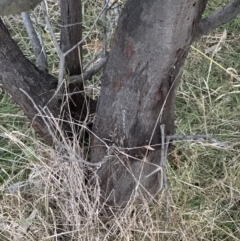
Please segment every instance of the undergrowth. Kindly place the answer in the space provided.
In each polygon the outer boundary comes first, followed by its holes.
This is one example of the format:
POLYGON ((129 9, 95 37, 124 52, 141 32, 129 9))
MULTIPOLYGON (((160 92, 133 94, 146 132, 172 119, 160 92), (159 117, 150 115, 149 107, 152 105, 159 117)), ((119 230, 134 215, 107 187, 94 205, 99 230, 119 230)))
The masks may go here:
MULTIPOLYGON (((10 96, 0 89, 0 208, 0 240, 162 240, 175 241, 186 240, 240 240, 240 183, 238 179, 240 175, 240 137, 239 133, 240 105, 240 84, 239 67, 240 40, 239 29, 240 19, 239 17, 201 39, 194 45, 189 54, 177 96, 176 107, 176 134, 192 134, 203 133, 210 134, 220 141, 224 141, 226 146, 222 147, 204 140, 194 141, 174 141, 170 151, 168 161, 169 194, 168 209, 165 199, 165 192, 160 192, 152 204, 131 202, 126 209, 116 212, 114 218, 109 219, 100 202, 98 179, 94 174, 95 184, 91 186, 85 186, 84 172, 88 171, 83 165, 80 169, 75 154, 84 151, 79 149, 78 144, 66 142, 64 147, 53 149, 40 142, 22 112, 12 101, 10 96), (69 155, 64 155, 66 147, 69 155)), ((49 69, 52 74, 57 75, 58 67, 55 50, 51 41, 39 8, 35 8, 35 24, 44 39, 46 52, 48 56, 49 69)), ((3 19, 26 56, 34 61, 30 43, 18 15, 3 19)), ((84 44, 84 60, 86 64, 101 47, 101 24, 98 23, 84 44)), ((94 20, 101 10, 102 5, 101 1, 83 1, 84 34, 86 34, 94 20)), ((58 3, 48 0, 48 8, 57 38, 60 38, 58 3)), ((99 75, 87 84, 97 94, 99 90, 99 75)), ((208 4, 207 14, 220 6, 223 1, 213 0, 208 4)))

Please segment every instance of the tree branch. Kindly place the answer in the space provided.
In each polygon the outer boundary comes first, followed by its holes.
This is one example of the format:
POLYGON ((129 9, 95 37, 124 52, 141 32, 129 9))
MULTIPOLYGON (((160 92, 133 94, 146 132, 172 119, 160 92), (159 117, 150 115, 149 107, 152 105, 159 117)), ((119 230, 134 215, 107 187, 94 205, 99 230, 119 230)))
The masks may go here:
POLYGON ((51 38, 58 54, 59 57, 60 55, 61 57, 62 53, 60 46, 58 42, 55 34, 51 24, 50 21, 48 14, 47 6, 45 1, 43 1, 41 5, 41 8, 43 12, 44 16, 48 31, 49 31, 51 38))
POLYGON ((231 20, 235 18, 240 12, 240 0, 234 0, 224 6, 220 9, 214 12, 205 18, 202 19, 199 23, 197 27, 196 33, 193 39, 193 41, 195 41, 199 40, 202 36, 207 34, 213 30, 221 26, 231 20))
POLYGON ((28 12, 22 12, 21 14, 25 28, 29 37, 31 43, 36 59, 37 67, 42 70, 45 71, 47 71, 47 61, 45 55, 43 46, 41 44, 37 34, 32 23, 30 16, 28 12))
POLYGON ((82 83, 82 82, 92 78, 93 74, 94 75, 102 69, 105 64, 107 60, 107 56, 104 57, 96 64, 90 69, 82 74, 82 75, 71 76, 70 78, 70 82, 71 84, 82 83))

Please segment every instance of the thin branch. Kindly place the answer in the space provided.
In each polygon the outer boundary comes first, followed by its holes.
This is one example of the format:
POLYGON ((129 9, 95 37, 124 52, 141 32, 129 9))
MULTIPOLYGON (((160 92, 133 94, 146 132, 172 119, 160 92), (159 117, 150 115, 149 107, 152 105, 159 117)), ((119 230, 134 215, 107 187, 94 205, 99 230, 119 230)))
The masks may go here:
MULTIPOLYGON (((57 51, 58 55, 60 59, 59 68, 58 85, 56 90, 55 93, 52 98, 54 98, 55 95, 57 95, 64 81, 65 62, 65 56, 61 50, 60 46, 58 42, 53 29, 51 25, 47 10, 47 6, 45 1, 43 1, 41 5, 42 10, 44 15, 46 24, 52 40, 55 47, 57 51)), ((50 102, 52 100, 51 98, 50 102)))
POLYGON ((166 215, 165 226, 165 230, 167 229, 169 222, 169 187, 167 177, 167 159, 169 143, 169 142, 168 138, 165 143, 165 125, 161 125, 160 127, 161 131, 161 161, 160 165, 162 168, 162 183, 165 190, 166 206, 166 215))
POLYGON ((196 140, 205 139, 210 141, 216 144, 217 146, 222 147, 228 147, 228 144, 226 142, 222 142, 217 140, 210 135, 208 134, 197 134, 195 135, 172 135, 166 136, 167 141, 169 142, 175 140, 196 140))
POLYGON ((103 40, 102 51, 103 49, 102 54, 104 55, 106 54, 107 42, 107 27, 106 23, 107 7, 104 6, 108 6, 108 1, 110 0, 103 0, 103 9, 104 9, 102 18, 103 24, 103 31, 102 36, 103 40))
POLYGON ((90 69, 82 74, 83 75, 79 75, 70 77, 70 82, 71 84, 82 83, 82 82, 92 78, 93 74, 94 75, 102 69, 105 64, 107 60, 107 56, 104 57, 96 64, 90 69))
POLYGON ((165 153, 165 125, 161 125, 160 127, 161 131, 161 151, 160 166, 164 167, 163 166, 165 153))
POLYGON ((92 60, 87 63, 87 64, 83 66, 83 72, 86 72, 89 67, 90 66, 98 60, 98 57, 99 59, 102 54, 102 50, 101 49, 98 53, 93 56, 92 60))
POLYGON ((44 16, 48 31, 49 31, 51 38, 56 49, 59 56, 61 56, 62 52, 59 44, 58 43, 58 42, 53 29, 50 22, 50 19, 49 19, 47 10, 46 3, 44 0, 41 5, 41 6, 44 16))
POLYGON ((199 40, 200 37, 207 34, 213 30, 221 26, 231 20, 235 18, 240 12, 240 0, 234 0, 224 6, 220 9, 214 12, 205 18, 202 19, 199 23, 197 27, 196 33, 193 39, 193 41, 195 41, 199 40))
POLYGON ((113 33, 113 30, 116 29, 118 21, 119 16, 118 11, 118 5, 117 0, 113 1, 115 2, 110 2, 109 0, 108 4, 107 15, 106 15, 108 23, 109 23, 108 32, 106 33, 107 37, 107 43, 111 37, 113 33), (111 14, 111 12, 113 12, 114 17, 115 16, 114 20, 111 18, 113 18, 111 14), (111 9, 112 11, 110 11, 111 9))
POLYGON ((117 0, 113 7, 115 18, 114 25, 115 23, 115 27, 116 29, 117 25, 119 18, 119 14, 118 5, 117 0))
POLYGON ((59 68, 58 80, 58 84, 57 88, 56 93, 57 94, 61 87, 64 81, 65 67, 65 59, 64 54, 61 53, 59 57, 60 57, 59 68))
POLYGON ((45 55, 43 46, 41 44, 37 34, 32 23, 30 16, 28 12, 22 12, 21 14, 23 21, 23 23, 25 27, 31 43, 35 55, 37 66, 38 68, 44 71, 47 71, 47 61, 45 55))
MULTIPOLYGON (((87 161, 83 160, 83 158, 79 155, 75 153, 74 153, 74 158, 69 155, 65 154, 65 155, 61 153, 60 159, 61 158, 65 158, 67 160, 71 160, 71 162, 77 162, 87 166, 94 167, 96 167, 98 169, 105 163, 107 162, 113 153, 113 150, 110 148, 109 148, 106 155, 104 157, 101 161, 94 163, 87 161)), ((71 149, 65 147, 64 149, 66 150, 65 153, 67 153, 73 154, 73 153, 71 153, 71 149)))

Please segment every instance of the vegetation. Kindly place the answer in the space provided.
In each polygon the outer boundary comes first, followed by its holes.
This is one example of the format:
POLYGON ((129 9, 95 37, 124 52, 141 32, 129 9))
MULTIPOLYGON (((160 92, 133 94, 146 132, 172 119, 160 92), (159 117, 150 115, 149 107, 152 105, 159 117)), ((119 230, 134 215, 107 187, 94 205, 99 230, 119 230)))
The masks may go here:
MULTIPOLYGON (((21 111, 13 103, 10 97, 2 90, 0 97, 0 163, 1 167, 0 176, 0 199, 0 240, 239 240, 240 193, 240 183, 238 179, 240 173, 239 156, 240 139, 239 132, 240 107, 239 90, 239 54, 240 50, 239 31, 240 17, 218 29, 208 36, 204 37, 191 48, 183 74, 176 101, 176 133, 182 134, 209 133, 219 140, 226 142, 227 146, 221 147, 203 140, 193 141, 174 141, 168 157, 169 199, 166 204, 164 191, 159 194, 152 204, 147 203, 139 204, 133 201, 126 209, 116 214, 114 218, 109 220, 107 213, 102 212, 102 207, 99 201, 99 188, 98 183, 90 189, 84 185, 84 175, 83 170, 76 168, 78 164, 72 160, 64 158, 61 148, 55 150, 45 145, 37 139, 33 130, 21 111), (168 224, 166 228, 166 220, 169 215, 168 224), (165 210, 170 210, 168 215, 165 210)), ((9 17, 4 19, 15 39, 29 58, 34 59, 29 43, 19 17, 9 17)), ((90 58, 97 51, 100 35, 98 25, 84 46, 84 55, 90 58)), ((101 5, 94 1, 86 1, 84 7, 84 23, 90 24, 101 10, 101 5)), ((47 31, 43 31, 51 72, 57 74, 56 54, 47 31)), ((89 93, 98 94, 98 77, 94 77, 93 82, 89 82, 89 93)), ((57 23, 56 5, 54 1, 49 1, 49 10, 52 17, 52 21, 57 23)), ((210 1, 207 11, 211 11, 218 8, 222 1, 210 1)), ((76 152, 75 146, 69 144, 68 149, 76 152)), ((35 14, 39 17, 39 10, 35 8, 35 14)), ((44 24, 38 26, 44 30, 44 24)))

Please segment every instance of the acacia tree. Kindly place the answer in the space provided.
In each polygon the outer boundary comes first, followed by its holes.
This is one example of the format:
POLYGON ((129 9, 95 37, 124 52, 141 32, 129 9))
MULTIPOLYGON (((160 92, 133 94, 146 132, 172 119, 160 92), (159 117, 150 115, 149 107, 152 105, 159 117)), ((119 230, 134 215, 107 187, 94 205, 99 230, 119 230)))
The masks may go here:
MULTIPOLYGON (((234 0, 209 16, 201 18, 208 0, 151 0, 127 0, 121 14, 116 31, 112 48, 108 55, 108 59, 103 71, 100 97, 99 97, 91 144, 90 162, 99 164, 98 174, 102 191, 103 197, 107 199, 109 204, 115 204, 122 205, 127 202, 133 193, 155 195, 161 186, 161 175, 162 159, 161 138, 165 135, 170 135, 174 133, 174 108, 177 88, 179 84, 182 69, 191 44, 205 34, 235 17, 240 11, 240 0, 234 0), (165 133, 161 132, 160 125, 165 125, 165 133)), ((59 95, 54 95, 57 85, 57 79, 45 72, 40 70, 25 57, 11 38, 4 24, 0 21, 0 62, 1 66, 0 75, 0 82, 24 111, 31 121, 34 128, 45 140, 51 143, 52 139, 46 120, 37 115, 48 106, 49 113, 55 117, 59 116, 61 104, 59 95)), ((81 39, 81 26, 76 23, 81 23, 81 2, 76 0, 61 0, 61 12, 62 24, 61 47, 59 54, 65 53, 81 39)), ((81 48, 76 48, 66 57, 64 66, 70 75, 80 74, 81 48)), ((82 97, 78 95, 73 112, 81 112, 83 107, 82 97)), ((72 85, 68 88, 72 91, 82 86, 72 85)))

